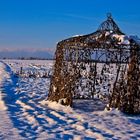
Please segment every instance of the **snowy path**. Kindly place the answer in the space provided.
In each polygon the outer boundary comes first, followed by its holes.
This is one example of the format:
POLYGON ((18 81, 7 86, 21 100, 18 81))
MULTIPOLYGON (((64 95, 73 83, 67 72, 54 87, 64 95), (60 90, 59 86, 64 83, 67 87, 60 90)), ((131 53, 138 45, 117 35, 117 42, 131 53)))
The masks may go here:
POLYGON ((18 134, 18 130, 15 128, 14 127, 12 122, 10 118, 9 119, 9 114, 7 110, 7 108, 3 100, 3 96, 4 96, 2 87, 5 77, 6 79, 10 77, 9 76, 7 72, 5 70, 5 66, 4 64, 0 62, 0 88, 1 86, 0 93, 0 138, 1 140, 3 139, 10 140, 15 139, 13 140, 24 139, 18 134))
POLYGON ((1 86, 0 93, 0 140, 22 140, 23 138, 26 140, 97 140, 130 140, 140 140, 140 116, 127 116, 123 114, 116 110, 108 112, 103 110, 97 111, 96 107, 100 107, 100 102, 93 101, 89 102, 82 101, 76 103, 80 106, 73 109, 69 107, 64 107, 58 104, 49 102, 46 101, 47 93, 49 86, 49 79, 37 78, 39 79, 25 78, 20 78, 18 79, 11 75, 12 72, 9 66, 1 62, 0 63, 0 88, 1 86))

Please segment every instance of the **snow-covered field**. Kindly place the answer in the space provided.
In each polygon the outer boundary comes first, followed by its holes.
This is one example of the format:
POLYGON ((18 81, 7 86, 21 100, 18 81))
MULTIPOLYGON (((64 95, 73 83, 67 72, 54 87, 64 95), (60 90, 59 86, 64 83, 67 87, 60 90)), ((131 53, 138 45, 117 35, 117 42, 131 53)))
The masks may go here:
POLYGON ((53 62, 44 60, 40 61, 34 60, 26 61, 28 60, 5 60, 0 62, 0 140, 23 140, 21 139, 30 140, 97 140, 95 139, 102 140, 140 140, 140 116, 128 116, 116 110, 107 111, 105 110, 102 102, 98 100, 74 100, 74 108, 66 107, 60 105, 56 103, 53 103, 46 101, 50 82, 50 78, 44 78, 40 77, 36 78, 21 77, 19 78, 13 74, 20 69, 22 66, 25 70, 29 70, 29 68, 33 67, 41 71, 42 69, 48 71, 52 70, 53 62))

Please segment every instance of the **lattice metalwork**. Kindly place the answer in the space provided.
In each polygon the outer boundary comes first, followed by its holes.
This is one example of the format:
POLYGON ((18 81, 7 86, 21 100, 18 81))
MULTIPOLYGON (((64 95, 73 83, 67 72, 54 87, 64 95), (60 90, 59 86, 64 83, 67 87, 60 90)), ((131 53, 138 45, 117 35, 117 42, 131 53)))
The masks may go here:
POLYGON ((53 101, 59 102, 64 105, 72 105, 73 98, 88 99, 97 98, 105 100, 109 102, 109 107, 116 107, 125 112, 130 113, 140 113, 140 96, 139 81, 140 83, 139 74, 140 74, 139 67, 140 60, 139 56, 140 52, 140 45, 133 39, 128 37, 123 33, 121 31, 109 13, 106 21, 101 24, 97 31, 91 34, 86 35, 73 37, 62 41, 58 43, 56 53, 55 52, 56 61, 54 66, 54 70, 51 82, 48 100, 53 101))

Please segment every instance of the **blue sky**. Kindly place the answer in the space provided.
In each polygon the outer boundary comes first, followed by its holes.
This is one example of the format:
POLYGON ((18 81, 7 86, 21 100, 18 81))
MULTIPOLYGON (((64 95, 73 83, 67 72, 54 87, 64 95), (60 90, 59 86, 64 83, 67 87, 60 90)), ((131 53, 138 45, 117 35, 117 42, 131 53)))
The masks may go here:
POLYGON ((55 48, 57 42, 63 39, 79 34, 85 34, 93 32, 97 29, 101 22, 106 19, 106 13, 111 12, 115 20, 119 25, 122 31, 129 35, 138 35, 140 38, 140 0, 81 0, 1 0, 0 3, 0 48, 8 48, 13 49, 25 48, 23 49, 36 48, 38 49, 43 48, 55 48))

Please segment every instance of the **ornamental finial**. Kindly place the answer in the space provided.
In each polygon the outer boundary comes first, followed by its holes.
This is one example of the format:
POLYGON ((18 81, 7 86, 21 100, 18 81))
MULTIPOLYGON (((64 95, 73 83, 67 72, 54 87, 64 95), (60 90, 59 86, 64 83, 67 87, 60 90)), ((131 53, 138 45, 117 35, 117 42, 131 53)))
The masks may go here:
POLYGON ((112 14, 111 13, 107 13, 107 17, 108 19, 112 19, 112 14))

